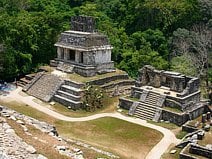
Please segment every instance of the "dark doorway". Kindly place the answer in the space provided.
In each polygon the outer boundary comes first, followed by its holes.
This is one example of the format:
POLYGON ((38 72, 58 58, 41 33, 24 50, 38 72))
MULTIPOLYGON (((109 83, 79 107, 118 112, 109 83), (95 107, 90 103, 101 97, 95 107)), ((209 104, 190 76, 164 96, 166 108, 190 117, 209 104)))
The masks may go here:
POLYGON ((60 51, 61 51, 61 59, 64 59, 64 49, 62 47, 60 51))
POLYGON ((83 52, 80 52, 79 55, 80 56, 79 59, 79 63, 83 63, 83 52))
POLYGON ((69 50, 69 56, 68 60, 75 61, 75 50, 69 50))

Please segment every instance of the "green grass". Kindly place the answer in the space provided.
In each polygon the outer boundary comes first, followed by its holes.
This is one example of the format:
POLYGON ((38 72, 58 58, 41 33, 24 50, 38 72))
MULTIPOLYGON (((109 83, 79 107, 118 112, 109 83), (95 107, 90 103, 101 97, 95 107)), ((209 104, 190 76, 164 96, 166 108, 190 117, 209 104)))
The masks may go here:
POLYGON ((178 113, 182 113, 183 112, 179 109, 170 107, 163 107, 163 109, 167 110, 178 113))
POLYGON ((173 130, 179 128, 179 126, 175 125, 177 124, 171 123, 159 122, 155 122, 151 120, 149 120, 148 123, 149 123, 160 126, 166 128, 170 130, 173 130))
POLYGON ((120 75, 125 74, 127 73, 121 70, 116 69, 116 71, 114 72, 104 74, 92 76, 93 77, 86 77, 80 76, 80 75, 75 73, 71 74, 68 74, 68 78, 71 80, 79 82, 85 83, 89 81, 103 78, 112 76, 116 75, 120 75))
POLYGON ((176 134, 176 138, 181 139, 187 135, 188 133, 185 131, 180 131, 176 134))
POLYGON ((139 101, 139 99, 137 98, 132 97, 128 96, 127 96, 124 98, 134 101, 139 101))
POLYGON ((144 158, 146 154, 150 151, 152 147, 156 144, 162 139, 163 135, 159 132, 155 130, 145 127, 134 124, 121 120, 114 118, 102 118, 90 121, 82 122, 69 122, 57 120, 52 117, 45 114, 35 109, 20 103, 15 102, 3 103, 0 102, 0 104, 5 105, 19 112, 37 119, 43 121, 45 121, 54 125, 55 125, 60 135, 70 138, 75 138, 75 139, 84 141, 93 145, 114 153, 119 155, 123 158, 144 158))
POLYGON ((121 156, 120 152, 128 152, 130 156, 124 156, 128 158, 133 158, 133 156, 141 155, 141 149, 144 156, 146 155, 157 142, 159 142, 163 135, 155 130, 150 129, 146 127, 136 125, 119 119, 106 117, 90 121, 82 122, 74 122, 76 123, 62 121, 58 121, 55 123, 58 130, 61 135, 68 137, 80 138, 82 140, 98 146, 109 151, 115 151, 121 156))

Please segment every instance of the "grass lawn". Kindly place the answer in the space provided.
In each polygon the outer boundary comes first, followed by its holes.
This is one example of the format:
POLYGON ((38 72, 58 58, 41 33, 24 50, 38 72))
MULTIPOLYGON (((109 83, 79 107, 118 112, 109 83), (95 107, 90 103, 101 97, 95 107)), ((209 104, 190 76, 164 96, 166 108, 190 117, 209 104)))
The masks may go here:
POLYGON ((183 113, 180 109, 169 107, 163 107, 163 109, 171 111, 177 113, 183 113))
POLYGON ((57 120, 24 104, 20 103, 12 102, 7 103, 0 103, 9 107, 19 112, 24 114, 35 118, 39 120, 48 122, 56 126, 57 130, 61 135, 69 138, 73 138, 84 141, 105 150, 110 151, 117 155, 121 156, 122 159, 127 158, 131 158, 131 159, 135 158, 140 159, 145 158, 145 156, 151 149, 157 143, 162 139, 163 135, 159 132, 155 130, 134 124, 121 120, 114 118, 102 118, 95 120, 84 122, 68 122, 57 120))
POLYGON ((110 77, 116 75, 120 75, 125 74, 127 73, 121 70, 116 69, 116 71, 114 72, 104 74, 92 76, 93 77, 86 77, 80 76, 80 75, 75 73, 71 74, 68 74, 67 77, 71 80, 79 82, 85 83, 89 81, 103 78, 108 77, 110 77))
POLYGON ((170 130, 178 129, 180 127, 175 124, 171 123, 159 122, 155 122, 151 120, 148 120, 149 123, 153 124, 166 128, 170 130))

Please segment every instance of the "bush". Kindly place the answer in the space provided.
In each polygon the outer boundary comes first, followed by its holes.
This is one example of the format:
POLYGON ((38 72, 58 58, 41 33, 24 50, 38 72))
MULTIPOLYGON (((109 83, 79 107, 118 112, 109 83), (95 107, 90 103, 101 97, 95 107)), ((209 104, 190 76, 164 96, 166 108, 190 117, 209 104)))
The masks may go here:
POLYGON ((91 85, 86 85, 85 88, 83 99, 83 108, 87 111, 93 112, 97 110, 96 109, 102 108, 103 106, 103 100, 106 96, 106 95, 103 90, 103 89, 97 86, 91 85))

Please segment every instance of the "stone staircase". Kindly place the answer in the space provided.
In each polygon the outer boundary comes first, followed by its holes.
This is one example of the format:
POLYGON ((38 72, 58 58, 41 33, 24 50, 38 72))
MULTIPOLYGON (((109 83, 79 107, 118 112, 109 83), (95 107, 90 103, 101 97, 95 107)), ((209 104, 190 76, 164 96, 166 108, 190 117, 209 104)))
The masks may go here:
POLYGON ((49 102, 57 90, 60 86, 62 83, 64 81, 57 76, 49 74, 40 74, 39 78, 31 84, 29 88, 26 89, 27 93, 40 99, 44 101, 49 102))
POLYGON ((21 87, 24 87, 30 83, 33 78, 34 78, 36 74, 27 74, 29 75, 24 75, 26 76, 17 81, 17 85, 21 87))
POLYGON ((153 120, 158 121, 160 117, 161 109, 162 108, 160 108, 165 100, 164 96, 162 96, 159 94, 155 92, 151 91, 146 91, 144 90, 142 94, 138 105, 135 110, 133 115, 138 118, 145 120, 153 120))
POLYGON ((60 87, 57 91, 53 98, 56 101, 66 106, 70 107, 75 110, 80 108, 82 104, 81 99, 83 92, 82 88, 84 85, 85 84, 74 82, 75 81, 66 80, 65 81, 60 87))

